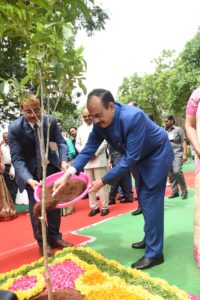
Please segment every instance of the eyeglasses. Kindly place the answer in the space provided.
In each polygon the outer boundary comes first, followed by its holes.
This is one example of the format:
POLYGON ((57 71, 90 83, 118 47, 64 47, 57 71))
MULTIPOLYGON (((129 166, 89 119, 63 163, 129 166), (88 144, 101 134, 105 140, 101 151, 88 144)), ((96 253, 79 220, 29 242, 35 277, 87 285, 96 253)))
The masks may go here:
POLYGON ((86 115, 88 116, 83 116, 84 119, 89 118, 92 116, 90 115, 86 115))

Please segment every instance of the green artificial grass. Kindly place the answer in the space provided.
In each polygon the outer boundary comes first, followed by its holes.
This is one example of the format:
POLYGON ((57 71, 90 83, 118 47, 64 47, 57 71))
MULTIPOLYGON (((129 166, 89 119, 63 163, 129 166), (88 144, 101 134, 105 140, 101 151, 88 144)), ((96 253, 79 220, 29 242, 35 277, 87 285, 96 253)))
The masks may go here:
MULTIPOLYGON (((193 258, 193 217, 194 195, 193 189, 189 189, 189 196, 187 200, 183 200, 179 197, 174 199, 165 199, 165 236, 164 251, 165 263, 148 270, 144 270, 150 274, 150 276, 157 277, 167 280, 170 284, 175 285, 189 293, 197 295, 200 295, 200 273, 193 258)), ((143 228, 144 224, 142 215, 132 217, 131 213, 127 213, 117 217, 109 219, 104 222, 95 225, 78 232, 84 235, 95 237, 97 240, 88 245, 97 251, 101 252, 107 258, 117 260, 123 264, 129 266, 143 256, 145 250, 135 250, 131 248, 131 243, 143 240, 143 228)))
POLYGON ((194 161, 190 158, 189 157, 185 163, 184 163, 182 168, 183 172, 194 172, 195 167, 194 166, 194 161))

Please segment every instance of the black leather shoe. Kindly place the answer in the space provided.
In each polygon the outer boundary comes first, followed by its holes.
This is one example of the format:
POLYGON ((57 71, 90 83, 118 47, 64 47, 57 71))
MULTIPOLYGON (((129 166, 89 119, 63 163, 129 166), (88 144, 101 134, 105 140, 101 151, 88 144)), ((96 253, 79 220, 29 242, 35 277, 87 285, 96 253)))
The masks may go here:
POLYGON ((137 207, 139 208, 131 213, 134 217, 135 216, 141 214, 142 214, 142 210, 141 207, 137 207))
POLYGON ((107 208, 103 208, 101 212, 101 216, 107 216, 105 215, 109 214, 109 209, 107 208))
POLYGON ((152 267, 163 263, 164 261, 164 257, 163 255, 159 258, 149 258, 144 256, 139 260, 131 265, 132 268, 143 270, 144 269, 152 268, 152 267))
POLYGON ((133 197, 132 199, 128 199, 124 198, 126 199, 120 200, 120 203, 132 203, 133 201, 133 197))
POLYGON ((121 200, 125 198, 124 196, 120 195, 115 199, 117 200, 121 200))
POLYGON ((93 209, 89 212, 88 216, 90 217, 94 216, 99 213, 100 213, 100 209, 98 207, 97 209, 93 209))
POLYGON ((137 249, 145 249, 146 247, 146 245, 144 241, 140 241, 142 242, 134 243, 132 244, 132 248, 137 249))
POLYGON ((172 194, 167 198, 170 199, 174 198, 179 197, 179 193, 178 192, 173 194, 172 194))
POLYGON ((113 205, 117 203, 116 202, 115 200, 109 200, 109 205, 113 205))
MULTIPOLYGON (((54 256, 54 253, 52 249, 48 244, 47 247, 47 256, 50 257, 54 256)), ((43 245, 39 246, 39 251, 41 256, 43 256, 44 255, 43 250, 43 246, 41 246, 43 245)))
POLYGON ((73 244, 66 242, 62 240, 55 240, 57 241, 53 241, 51 244, 51 247, 54 248, 62 249, 68 247, 72 247, 73 245, 73 244))
POLYGON ((187 193, 182 193, 181 197, 183 200, 188 198, 188 193, 186 192, 187 193))

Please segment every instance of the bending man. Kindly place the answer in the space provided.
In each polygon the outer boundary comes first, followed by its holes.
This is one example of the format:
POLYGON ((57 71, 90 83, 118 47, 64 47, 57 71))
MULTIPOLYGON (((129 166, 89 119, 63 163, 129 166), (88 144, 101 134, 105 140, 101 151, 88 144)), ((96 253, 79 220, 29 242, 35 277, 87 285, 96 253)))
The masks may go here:
POLYGON ((164 262, 163 251, 164 219, 164 197, 167 174, 173 160, 173 151, 165 131, 149 119, 147 115, 137 107, 119 104, 115 102, 113 96, 109 91, 102 89, 95 89, 88 95, 87 104, 88 110, 94 121, 94 126, 87 143, 85 147, 77 157, 72 165, 63 176, 54 183, 54 193, 56 193, 68 180, 71 175, 81 170, 96 151, 104 139, 119 152, 123 155, 118 164, 99 180, 93 182, 90 192, 95 192, 101 189, 104 185, 113 183, 129 171, 133 172, 138 188, 138 196, 142 209, 145 223, 144 230, 145 234, 144 241, 141 248, 145 248, 145 255, 139 260, 131 265, 133 268, 142 269, 150 268, 164 262))

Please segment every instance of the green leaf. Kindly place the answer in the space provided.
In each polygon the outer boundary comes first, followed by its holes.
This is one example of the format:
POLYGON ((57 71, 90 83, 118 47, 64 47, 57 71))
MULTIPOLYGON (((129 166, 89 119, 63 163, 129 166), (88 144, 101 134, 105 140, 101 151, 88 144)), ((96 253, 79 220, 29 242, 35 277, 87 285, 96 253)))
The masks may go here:
POLYGON ((7 96, 9 92, 10 88, 10 86, 8 82, 6 81, 5 81, 1 83, 0 86, 0 92, 3 96, 7 96))
POLYGON ((51 1, 45 0, 31 0, 31 2, 35 4, 44 8, 45 10, 50 11, 52 8, 49 2, 51 1))
POLYGON ((25 86, 30 80, 30 76, 28 75, 24 77, 20 82, 20 86, 25 86))
POLYGON ((35 52, 35 57, 39 60, 40 60, 45 57, 46 53, 46 51, 42 51, 44 52, 36 53, 35 52))
POLYGON ((55 66, 55 74, 57 78, 60 78, 63 73, 64 69, 64 64, 60 63, 57 63, 55 66))

